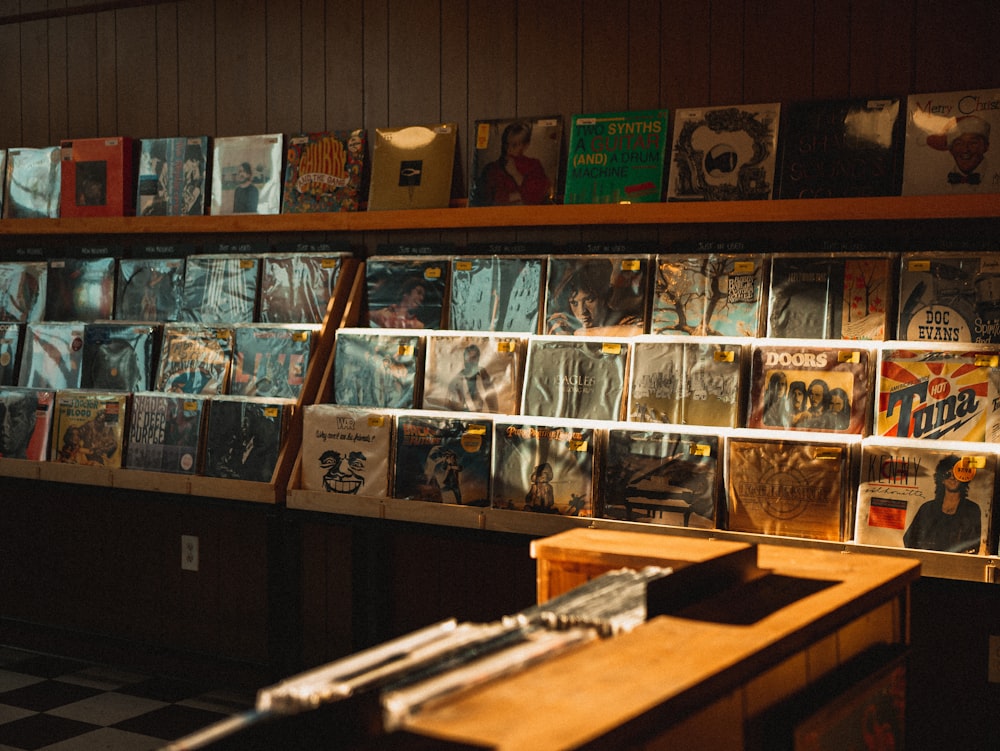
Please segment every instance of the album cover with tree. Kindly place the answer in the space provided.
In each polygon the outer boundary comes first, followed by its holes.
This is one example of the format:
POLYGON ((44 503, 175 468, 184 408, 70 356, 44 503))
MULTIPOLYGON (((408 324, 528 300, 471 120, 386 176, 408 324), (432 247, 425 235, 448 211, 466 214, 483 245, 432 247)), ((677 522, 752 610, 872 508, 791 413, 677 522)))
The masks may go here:
POLYGON ((388 497, 393 466, 391 453, 395 426, 393 414, 386 410, 347 406, 339 404, 314 404, 303 407, 303 436, 300 454, 302 487, 307 490, 337 493, 382 499, 388 497))

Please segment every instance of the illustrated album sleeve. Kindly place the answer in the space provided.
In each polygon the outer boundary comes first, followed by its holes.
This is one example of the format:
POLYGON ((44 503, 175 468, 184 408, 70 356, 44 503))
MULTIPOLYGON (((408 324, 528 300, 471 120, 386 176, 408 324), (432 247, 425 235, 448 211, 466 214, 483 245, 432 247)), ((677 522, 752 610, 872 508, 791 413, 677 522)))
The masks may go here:
POLYGON ((302 487, 307 490, 354 495, 381 499, 388 497, 392 467, 391 451, 394 431, 394 417, 389 411, 332 404, 314 404, 303 407, 303 434, 301 452, 301 469, 302 487))
POLYGON ((54 409, 51 445, 51 461, 55 462, 115 468, 122 468, 130 393, 66 389, 57 392, 54 409))
POLYGON ((171 137, 144 139, 140 141, 135 207, 137 216, 197 216, 205 213, 208 205, 206 200, 209 142, 208 136, 195 137, 171 137))

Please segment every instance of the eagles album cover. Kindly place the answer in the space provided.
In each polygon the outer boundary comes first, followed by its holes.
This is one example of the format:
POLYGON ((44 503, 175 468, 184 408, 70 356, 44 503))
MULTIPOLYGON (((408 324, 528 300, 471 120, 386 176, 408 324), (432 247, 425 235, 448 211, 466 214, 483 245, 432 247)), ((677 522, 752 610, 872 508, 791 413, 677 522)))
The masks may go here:
POLYGON ((425 344, 425 363, 422 408, 457 412, 476 412, 498 414, 518 415, 526 350, 526 338, 485 333, 429 332, 425 344))
POLYGON ((133 394, 127 438, 125 466, 130 469, 183 474, 193 474, 198 472, 202 437, 207 398, 198 395, 155 392, 138 392, 133 394))
POLYGON ((341 405, 391 408, 416 408, 419 404, 423 370, 423 336, 403 330, 375 332, 370 329, 338 329, 335 336, 334 371, 334 401, 341 405))
POLYGON ((57 391, 54 405, 50 460, 54 462, 118 468, 122 466, 125 434, 130 393, 66 389, 57 391))
POLYGON ((0 432, 0 457, 40 461, 46 461, 49 457, 49 445, 56 391, 50 390, 11 386, 0 387, 0 414, 3 428, 0 432))
POLYGON ((217 395, 228 393, 234 343, 234 333, 232 328, 193 324, 173 324, 164 325, 155 390, 176 393, 217 395))
POLYGON ((337 493, 382 499, 388 497, 392 470, 392 450, 394 431, 394 416, 390 411, 331 404, 314 404, 303 407, 303 436, 300 454, 302 487, 307 490, 337 493))
POLYGON ((289 399, 269 399, 260 397, 218 396, 209 401, 206 429, 203 474, 210 477, 236 479, 257 482, 270 482, 274 473, 295 402, 289 399))

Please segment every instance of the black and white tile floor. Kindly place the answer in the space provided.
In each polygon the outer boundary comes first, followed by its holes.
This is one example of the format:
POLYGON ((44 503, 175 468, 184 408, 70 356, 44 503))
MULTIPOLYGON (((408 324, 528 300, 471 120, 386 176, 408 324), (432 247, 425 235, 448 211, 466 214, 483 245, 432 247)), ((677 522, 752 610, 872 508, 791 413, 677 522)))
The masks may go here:
POLYGON ((253 696, 120 669, 113 667, 0 646, 0 751, 145 751, 156 748, 253 706, 253 696))

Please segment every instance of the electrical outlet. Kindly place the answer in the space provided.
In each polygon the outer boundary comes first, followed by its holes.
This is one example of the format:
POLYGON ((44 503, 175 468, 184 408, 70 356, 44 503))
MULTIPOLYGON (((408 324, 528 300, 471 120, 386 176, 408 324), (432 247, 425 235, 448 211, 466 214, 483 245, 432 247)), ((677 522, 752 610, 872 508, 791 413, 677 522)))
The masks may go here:
POLYGON ((989 635, 988 681, 991 683, 1000 683, 1000 634, 989 635))
POLYGON ((199 537, 190 535, 181 535, 181 570, 197 572, 199 569, 199 537))

